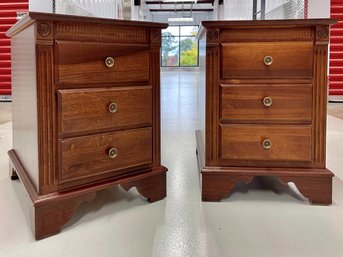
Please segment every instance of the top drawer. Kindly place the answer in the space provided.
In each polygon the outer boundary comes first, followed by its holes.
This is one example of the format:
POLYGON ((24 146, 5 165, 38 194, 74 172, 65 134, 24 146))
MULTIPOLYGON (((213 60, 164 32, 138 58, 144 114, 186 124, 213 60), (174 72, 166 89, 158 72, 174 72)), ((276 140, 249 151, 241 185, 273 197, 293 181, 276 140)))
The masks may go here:
POLYGON ((223 43, 221 49, 221 75, 222 79, 241 78, 311 78, 312 76, 313 43, 311 42, 251 42, 229 43, 223 43))
POLYGON ((84 42, 57 41, 56 45, 58 60, 58 83, 67 84, 103 83, 149 81, 149 46, 136 44, 119 44, 84 42))

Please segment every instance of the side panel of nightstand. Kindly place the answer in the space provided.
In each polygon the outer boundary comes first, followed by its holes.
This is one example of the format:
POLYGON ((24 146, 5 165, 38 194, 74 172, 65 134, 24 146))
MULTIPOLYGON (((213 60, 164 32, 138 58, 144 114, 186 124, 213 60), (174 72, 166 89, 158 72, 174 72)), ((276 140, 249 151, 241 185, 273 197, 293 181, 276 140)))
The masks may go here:
POLYGON ((20 159, 27 172, 27 175, 38 192, 39 184, 39 173, 38 150, 38 133, 37 106, 36 67, 36 56, 34 32, 35 30, 35 25, 31 24, 27 29, 12 37, 11 41, 12 71, 12 104, 13 148, 20 159))
MULTIPOLYGON (((199 83, 198 106, 199 118, 198 122, 198 126, 199 130, 195 133, 197 133, 198 140, 202 142, 202 146, 198 146, 197 149, 198 154, 200 152, 203 154, 205 146, 206 121, 206 37, 202 36, 199 40, 199 83)), ((199 167, 203 167, 205 164, 202 159, 200 163, 199 161, 199 167)))

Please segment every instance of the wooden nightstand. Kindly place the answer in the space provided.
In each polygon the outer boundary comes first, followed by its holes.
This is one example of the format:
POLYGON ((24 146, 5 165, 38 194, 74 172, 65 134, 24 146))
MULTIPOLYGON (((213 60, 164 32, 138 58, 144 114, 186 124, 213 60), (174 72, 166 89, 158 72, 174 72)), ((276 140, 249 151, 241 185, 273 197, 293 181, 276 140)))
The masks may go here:
POLYGON ((120 184, 126 191, 135 186, 142 195, 152 202, 162 199, 166 196, 166 168, 160 165, 160 60, 161 30, 168 24, 116 20, 37 13, 29 13, 11 28, 6 34, 11 37, 12 47, 13 115, 13 149, 9 153, 12 166, 11 175, 13 179, 19 177, 26 189, 31 201, 33 224, 36 238, 39 239, 59 232, 60 228, 69 220, 80 203, 94 199, 97 191, 120 184))
POLYGON ((248 183, 256 176, 278 176, 283 183, 294 182, 298 188, 312 203, 332 204, 332 173, 325 168, 326 149, 327 62, 328 58, 329 26, 336 21, 328 19, 312 20, 244 21, 203 21, 203 28, 199 35, 200 39, 200 65, 202 76, 200 87, 200 129, 197 133, 198 157, 202 180, 202 200, 207 201, 218 201, 229 194, 235 184, 242 181, 248 183))

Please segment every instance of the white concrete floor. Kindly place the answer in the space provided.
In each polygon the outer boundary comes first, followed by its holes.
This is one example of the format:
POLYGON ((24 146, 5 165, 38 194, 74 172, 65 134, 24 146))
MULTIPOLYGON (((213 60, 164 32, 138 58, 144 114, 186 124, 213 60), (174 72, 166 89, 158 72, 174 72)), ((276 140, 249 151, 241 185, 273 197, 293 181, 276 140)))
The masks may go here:
POLYGON ((187 73, 165 72, 161 75, 162 83, 162 163, 169 168, 168 177, 168 198, 149 205, 134 189, 127 193, 119 188, 99 192, 94 202, 81 205, 76 214, 60 234, 39 241, 35 241, 25 214, 26 206, 20 181, 11 181, 8 176, 8 159, 6 151, 11 148, 11 122, 0 126, 0 257, 89 257, 146 257, 154 256, 167 257, 215 257, 219 256, 246 257, 328 257, 343 256, 343 154, 343 120, 328 115, 328 136, 327 165, 335 174, 332 206, 312 206, 291 186, 284 186, 272 178, 254 181, 249 185, 239 185, 230 197, 219 203, 203 203, 200 199, 199 179, 195 151, 195 138, 194 131, 197 127, 197 97, 198 93, 197 84, 198 74, 194 72, 187 73))

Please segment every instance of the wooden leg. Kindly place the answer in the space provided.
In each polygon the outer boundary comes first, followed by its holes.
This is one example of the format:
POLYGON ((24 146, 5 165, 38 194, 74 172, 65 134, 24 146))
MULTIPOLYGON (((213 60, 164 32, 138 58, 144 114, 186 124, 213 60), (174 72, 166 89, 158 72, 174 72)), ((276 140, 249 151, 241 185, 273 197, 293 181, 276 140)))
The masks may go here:
POLYGON ((50 202, 47 204, 42 204, 39 206, 33 206, 33 214, 35 235, 36 239, 40 239, 56 234, 60 232, 62 226, 67 223, 81 203, 94 200, 97 192, 92 192, 92 193, 62 200, 58 200, 55 202, 50 202))
POLYGON ((148 177, 142 178, 125 183, 121 184, 122 188, 128 192, 131 187, 136 187, 139 193, 146 198, 150 203, 161 200, 166 197, 166 172, 161 172, 163 173, 158 173, 148 177))
POLYGON ((300 192, 313 204, 319 204, 328 205, 332 204, 332 177, 311 177, 291 176, 280 176, 281 183, 293 182, 297 187, 300 192))
POLYGON ((239 182, 243 182, 247 183, 247 184, 251 182, 254 176, 248 175, 239 175, 219 174, 202 174, 202 201, 221 201, 221 199, 226 198, 231 192, 235 185, 239 182))

